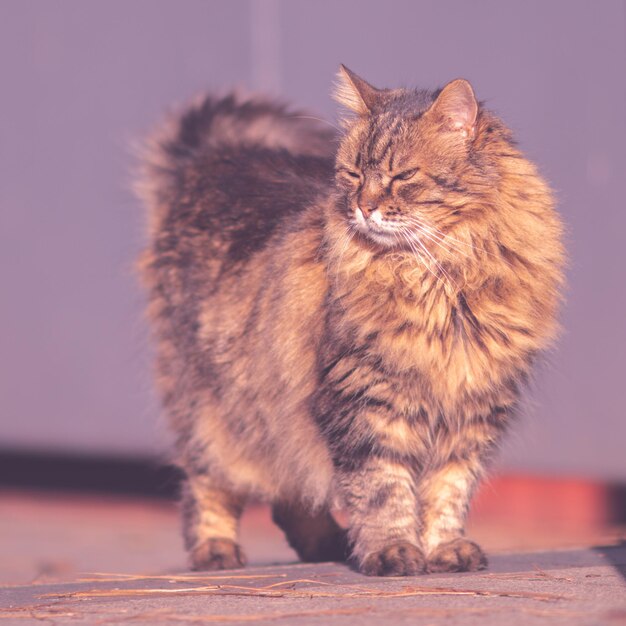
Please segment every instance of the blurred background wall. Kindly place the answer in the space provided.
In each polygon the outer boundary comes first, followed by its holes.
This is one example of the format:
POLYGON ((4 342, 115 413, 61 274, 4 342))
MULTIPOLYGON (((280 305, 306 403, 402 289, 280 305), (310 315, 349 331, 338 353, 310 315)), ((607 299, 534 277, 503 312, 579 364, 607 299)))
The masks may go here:
POLYGON ((626 169, 626 9, 623 0, 584 1, 416 0, 183 0, 56 0, 1 0, 0 11, 0 448, 11 450, 76 452, 149 457, 165 452, 168 440, 151 384, 149 339, 142 316, 143 298, 132 267, 143 240, 143 212, 130 191, 134 161, 132 148, 170 107, 206 90, 237 86, 271 92, 332 120, 337 112, 328 94, 340 61, 378 86, 417 85, 435 88, 460 75, 471 80, 478 95, 514 129, 522 145, 556 189, 568 231, 571 260, 563 341, 536 378, 523 418, 502 452, 500 466, 508 470, 626 480, 624 385, 626 342, 624 271, 626 264, 624 189, 626 169))

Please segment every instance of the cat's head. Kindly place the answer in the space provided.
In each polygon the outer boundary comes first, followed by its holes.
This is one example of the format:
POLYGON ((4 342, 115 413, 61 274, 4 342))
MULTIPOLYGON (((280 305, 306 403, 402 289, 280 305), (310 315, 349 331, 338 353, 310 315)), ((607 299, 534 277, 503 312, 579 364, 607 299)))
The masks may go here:
POLYGON ((370 241, 383 246, 407 246, 417 232, 433 241, 464 219, 463 210, 469 196, 476 193, 488 182, 476 143, 480 110, 471 85, 464 79, 454 80, 437 92, 402 89, 391 90, 375 88, 342 65, 335 97, 351 114, 344 120, 345 132, 340 144, 336 161, 336 180, 339 197, 338 208, 352 227, 370 241))

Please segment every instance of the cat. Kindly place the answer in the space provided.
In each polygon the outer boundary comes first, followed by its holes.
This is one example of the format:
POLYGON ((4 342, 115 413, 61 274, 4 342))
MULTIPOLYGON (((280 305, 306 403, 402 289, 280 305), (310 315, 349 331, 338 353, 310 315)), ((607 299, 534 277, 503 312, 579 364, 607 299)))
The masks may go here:
POLYGON ((158 384, 176 440, 176 458, 186 477, 182 498, 183 535, 193 570, 243 567, 246 558, 237 540, 238 522, 248 497, 272 503, 273 518, 303 561, 348 560, 364 575, 395 575, 476 570, 488 565, 482 549, 463 535, 469 499, 517 409, 520 392, 538 356, 555 342, 563 282, 564 253, 561 225, 550 188, 516 146, 506 125, 476 100, 471 84, 458 78, 439 90, 377 89, 342 65, 335 95, 345 114, 338 134, 313 119, 261 98, 206 97, 172 119, 153 138, 145 160, 140 192, 149 210, 149 241, 140 263, 157 343, 158 384), (341 528, 330 512, 336 505, 346 510, 348 528, 341 528))

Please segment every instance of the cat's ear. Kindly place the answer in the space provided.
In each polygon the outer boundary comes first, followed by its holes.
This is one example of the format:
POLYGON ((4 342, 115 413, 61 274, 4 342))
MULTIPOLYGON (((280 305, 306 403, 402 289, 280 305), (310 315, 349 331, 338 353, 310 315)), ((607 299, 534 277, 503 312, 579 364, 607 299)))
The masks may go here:
POLYGON ((372 86, 342 64, 341 65, 337 76, 338 78, 333 96, 342 105, 359 115, 366 115, 373 111, 377 104, 382 101, 385 92, 372 86))
POLYGON ((469 82, 463 79, 456 79, 447 84, 440 92, 430 109, 429 114, 435 117, 440 124, 449 131, 459 132, 462 137, 471 139, 474 135, 476 120, 478 112, 478 105, 472 88, 469 82))

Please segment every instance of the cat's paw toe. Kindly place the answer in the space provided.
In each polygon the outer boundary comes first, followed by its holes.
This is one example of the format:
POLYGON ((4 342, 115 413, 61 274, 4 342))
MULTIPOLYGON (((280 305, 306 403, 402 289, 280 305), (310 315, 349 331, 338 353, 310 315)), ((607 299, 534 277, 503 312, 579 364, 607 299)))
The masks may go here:
POLYGON ((423 573, 425 568, 425 558, 421 550, 414 545, 408 542, 397 542, 386 547, 381 550, 367 555, 360 565, 359 570, 363 574, 371 576, 411 576, 423 573))
POLYGON ((427 571, 432 573, 476 571, 487 568, 487 558, 481 548, 475 543, 464 538, 458 538, 451 541, 441 544, 429 555, 427 563, 427 571))
POLYGON ((200 571, 209 570, 236 569, 243 567, 246 562, 246 558, 240 546, 232 540, 224 538, 213 538, 205 541, 194 548, 190 551, 190 565, 192 570, 200 571))

